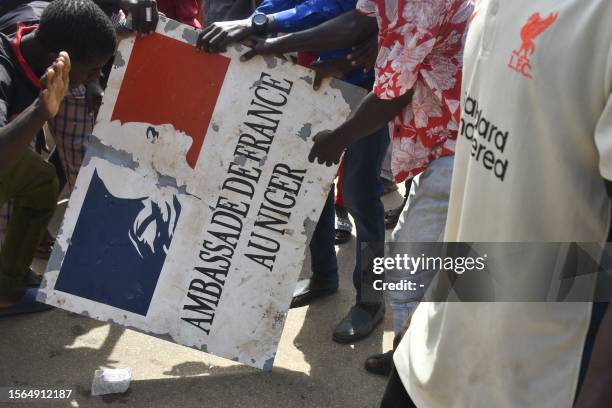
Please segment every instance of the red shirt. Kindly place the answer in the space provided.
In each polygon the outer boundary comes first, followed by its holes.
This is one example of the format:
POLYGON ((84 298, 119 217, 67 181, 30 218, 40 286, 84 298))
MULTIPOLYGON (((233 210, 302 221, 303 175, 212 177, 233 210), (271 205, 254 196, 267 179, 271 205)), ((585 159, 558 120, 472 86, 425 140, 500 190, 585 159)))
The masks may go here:
POLYGON ((395 99, 409 91, 414 90, 412 101, 389 125, 392 138, 392 170, 398 182, 415 176, 426 169, 430 162, 440 157, 453 155, 460 116, 461 75, 463 46, 472 6, 468 0, 431 0, 427 1, 405 0, 358 0, 357 9, 365 15, 377 18, 379 29, 379 51, 375 67, 375 82, 373 91, 380 99, 395 99))
POLYGON ((198 29, 203 28, 199 20, 199 5, 197 0, 157 0, 158 10, 170 18, 198 29))

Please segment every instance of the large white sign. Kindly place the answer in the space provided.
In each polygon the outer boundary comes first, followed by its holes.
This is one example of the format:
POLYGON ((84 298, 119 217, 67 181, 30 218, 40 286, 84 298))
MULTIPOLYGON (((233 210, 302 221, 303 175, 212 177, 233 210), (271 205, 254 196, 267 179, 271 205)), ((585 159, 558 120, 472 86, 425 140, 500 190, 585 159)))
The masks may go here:
POLYGON ((193 47, 197 32, 164 17, 155 35, 124 41, 120 47, 84 165, 81 169, 38 299, 67 310, 117 324, 259 368, 271 369, 293 291, 304 260, 307 241, 315 226, 337 169, 309 163, 307 157, 314 134, 342 123, 365 92, 340 81, 327 82, 319 91, 312 90, 313 72, 286 61, 270 57, 258 57, 244 64, 238 60, 243 50, 239 45, 220 55, 201 53, 193 47))

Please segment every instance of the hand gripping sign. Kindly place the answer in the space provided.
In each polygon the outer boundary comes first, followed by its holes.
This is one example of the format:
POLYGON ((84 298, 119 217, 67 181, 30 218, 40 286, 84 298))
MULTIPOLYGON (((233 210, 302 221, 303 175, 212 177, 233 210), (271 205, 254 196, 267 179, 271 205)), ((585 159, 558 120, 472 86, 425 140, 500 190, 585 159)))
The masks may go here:
POLYGON ((154 35, 124 41, 118 51, 88 153, 81 169, 38 299, 64 309, 123 326, 259 368, 271 368, 307 244, 322 209, 337 169, 309 163, 307 157, 315 133, 338 126, 363 96, 365 91, 337 80, 328 81, 319 91, 312 90, 313 72, 286 61, 270 57, 258 57, 244 64, 238 60, 243 48, 237 45, 223 54, 206 54, 195 50, 196 31, 163 17, 154 35))

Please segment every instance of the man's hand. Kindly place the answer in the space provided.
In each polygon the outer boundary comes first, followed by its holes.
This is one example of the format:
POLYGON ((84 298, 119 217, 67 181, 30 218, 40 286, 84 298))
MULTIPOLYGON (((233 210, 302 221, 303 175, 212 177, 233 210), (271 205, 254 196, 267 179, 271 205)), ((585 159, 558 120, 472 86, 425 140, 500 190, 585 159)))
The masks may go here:
POLYGON ((120 7, 130 15, 132 19, 132 28, 139 34, 150 34, 154 32, 157 26, 159 20, 159 16, 156 0, 120 0, 120 7))
POLYGON ((39 98, 39 103, 38 108, 43 116, 47 120, 52 118, 57 115, 60 105, 69 87, 69 75, 71 67, 70 59, 68 53, 62 51, 52 65, 47 70, 41 79, 41 92, 39 98))
POLYGON ((276 38, 271 38, 251 37, 242 43, 252 49, 243 54, 240 58, 241 62, 245 62, 251 59, 257 55, 273 55, 279 58, 285 59, 281 52, 276 38))
POLYGON ((356 68, 345 58, 334 59, 321 61, 317 61, 310 65, 310 68, 315 71, 315 76, 313 84, 313 89, 318 90, 320 87, 322 80, 327 77, 338 78, 342 78, 346 74, 354 70, 356 68))
POLYGON ((317 134, 314 138, 314 144, 307 159, 312 163, 316 160, 321 164, 325 163, 328 167, 333 165, 339 163, 342 153, 346 147, 343 142, 343 138, 341 134, 339 134, 338 129, 331 131, 323 131, 317 134))
POLYGON ((199 33, 196 47, 207 52, 224 52, 228 44, 240 42, 254 33, 250 18, 243 20, 239 20, 214 23, 206 27, 199 33))
POLYGON ((353 69, 363 67, 363 71, 367 72, 373 68, 376 62, 378 51, 378 37, 377 34, 367 40, 353 47, 351 53, 347 55, 347 59, 350 63, 353 69))

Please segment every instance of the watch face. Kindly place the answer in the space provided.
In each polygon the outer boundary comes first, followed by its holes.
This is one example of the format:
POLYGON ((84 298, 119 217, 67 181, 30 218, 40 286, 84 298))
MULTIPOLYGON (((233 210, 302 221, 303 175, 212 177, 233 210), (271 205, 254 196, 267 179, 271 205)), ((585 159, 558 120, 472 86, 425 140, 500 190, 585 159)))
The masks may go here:
POLYGON ((257 13, 259 14, 255 14, 252 18, 252 21, 255 26, 262 26, 266 25, 267 21, 267 17, 266 15, 262 13, 257 13))

